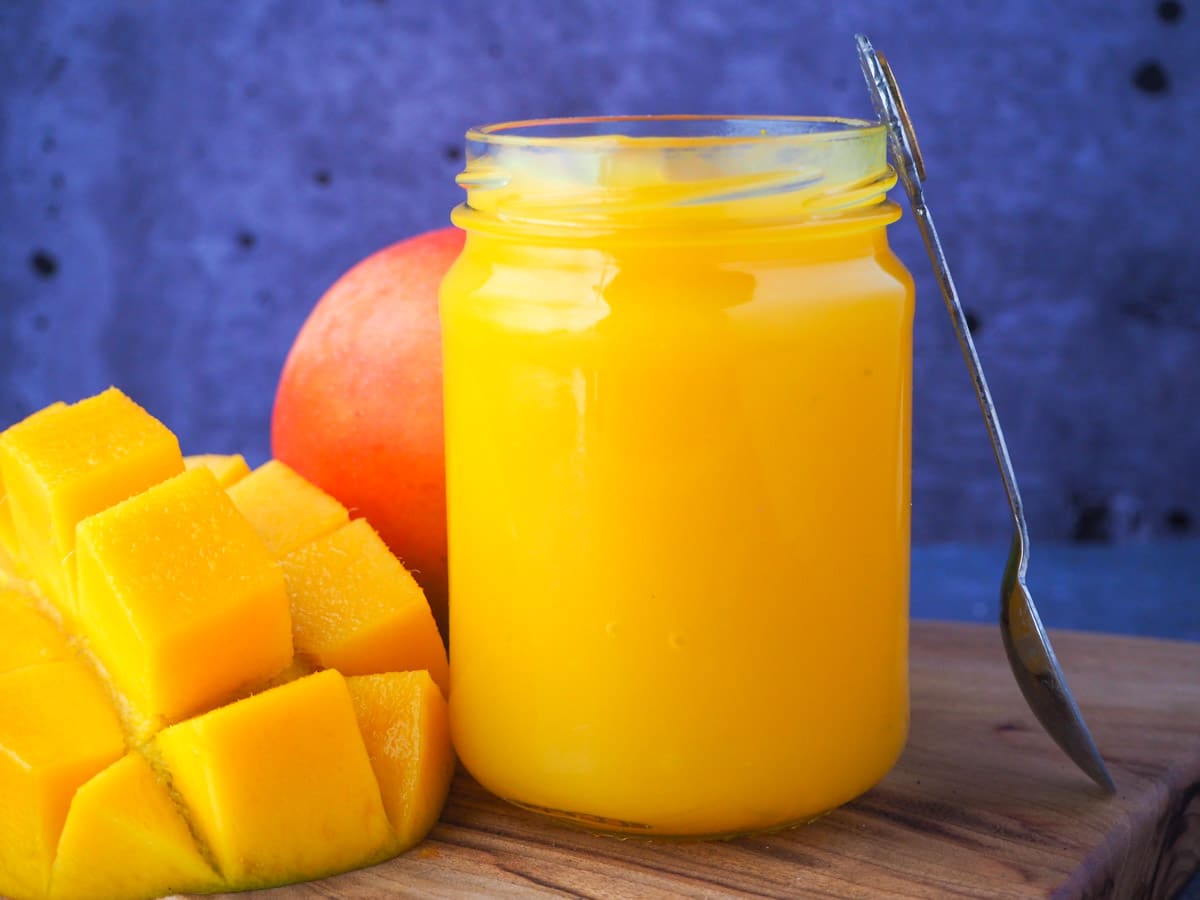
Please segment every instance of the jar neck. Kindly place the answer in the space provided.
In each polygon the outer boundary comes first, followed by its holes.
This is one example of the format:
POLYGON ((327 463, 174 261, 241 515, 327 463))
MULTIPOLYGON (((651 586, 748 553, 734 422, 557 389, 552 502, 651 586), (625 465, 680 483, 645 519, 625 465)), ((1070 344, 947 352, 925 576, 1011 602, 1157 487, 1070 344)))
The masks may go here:
POLYGON ((467 190, 467 201, 453 213, 459 227, 533 241, 572 242, 598 239, 670 242, 761 240, 763 231, 860 230, 881 227, 898 218, 899 210, 885 198, 897 177, 886 161, 886 132, 881 125, 855 120, 783 118, 654 117, 639 119, 557 120, 490 127, 468 133, 467 166, 457 181, 467 190))

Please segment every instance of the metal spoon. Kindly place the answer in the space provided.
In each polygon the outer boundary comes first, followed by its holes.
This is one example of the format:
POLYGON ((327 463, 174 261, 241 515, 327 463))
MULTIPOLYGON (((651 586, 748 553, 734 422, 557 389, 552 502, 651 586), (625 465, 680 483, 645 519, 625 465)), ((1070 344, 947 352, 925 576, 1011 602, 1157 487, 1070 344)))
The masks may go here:
POLYGON ((1112 793, 1116 789, 1067 684, 1025 582, 1030 543, 1021 500, 1011 462, 977 352, 929 210, 924 199, 922 184, 927 174, 908 114, 885 56, 876 52, 866 36, 856 35, 859 58, 876 113, 888 129, 890 149, 930 257, 961 348, 969 369, 1003 481, 1014 522, 1014 534, 1002 581, 1000 623, 1005 650, 1016 681, 1035 716, 1068 756, 1101 787, 1112 793))

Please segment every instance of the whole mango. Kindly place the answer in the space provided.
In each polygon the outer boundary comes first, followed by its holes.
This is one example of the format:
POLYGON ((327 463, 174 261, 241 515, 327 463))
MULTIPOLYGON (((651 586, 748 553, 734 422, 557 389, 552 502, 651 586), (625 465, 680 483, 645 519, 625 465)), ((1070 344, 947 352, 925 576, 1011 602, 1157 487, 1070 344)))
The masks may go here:
POLYGON ((285 361, 275 401, 272 425, 272 454, 347 506, 354 517, 364 516, 414 575, 425 592, 444 636, 447 622, 447 556, 442 404, 442 376, 438 290, 442 278, 460 252, 464 237, 458 229, 448 228, 422 234, 381 250, 350 269, 320 299, 299 332, 285 361))

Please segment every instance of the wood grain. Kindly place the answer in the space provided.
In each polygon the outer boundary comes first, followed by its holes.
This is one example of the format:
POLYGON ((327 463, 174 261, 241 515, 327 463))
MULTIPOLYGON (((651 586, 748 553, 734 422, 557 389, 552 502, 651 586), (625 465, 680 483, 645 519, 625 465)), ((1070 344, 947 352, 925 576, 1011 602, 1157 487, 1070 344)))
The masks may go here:
POLYGON ((864 797, 808 826, 769 835, 711 843, 624 840, 575 831, 506 805, 460 773, 440 824, 422 846, 381 866, 303 885, 238 896, 245 899, 575 895, 603 898, 684 895, 714 897, 1172 897, 1200 865, 1200 644, 1067 632, 1053 634, 1061 663, 1118 785, 1118 795, 1108 798, 1074 768, 1035 723, 1008 672, 996 628, 917 621, 912 630, 912 725, 909 745, 894 772, 864 797))

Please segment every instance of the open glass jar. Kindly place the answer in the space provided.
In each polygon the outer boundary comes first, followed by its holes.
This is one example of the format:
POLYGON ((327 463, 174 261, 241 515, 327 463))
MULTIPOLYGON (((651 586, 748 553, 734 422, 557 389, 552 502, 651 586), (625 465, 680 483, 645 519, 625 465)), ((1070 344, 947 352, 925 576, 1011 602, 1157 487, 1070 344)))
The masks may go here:
POLYGON ((462 184, 469 194, 453 220, 468 233, 464 251, 442 285, 450 585, 451 719, 459 758, 484 786, 509 801, 597 829, 649 835, 716 836, 776 828, 808 820, 859 795, 890 770, 906 738, 912 279, 887 247, 886 228, 900 213, 884 196, 896 179, 886 162, 884 126, 855 119, 656 117, 520 122, 472 130, 462 184))

